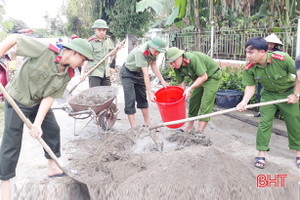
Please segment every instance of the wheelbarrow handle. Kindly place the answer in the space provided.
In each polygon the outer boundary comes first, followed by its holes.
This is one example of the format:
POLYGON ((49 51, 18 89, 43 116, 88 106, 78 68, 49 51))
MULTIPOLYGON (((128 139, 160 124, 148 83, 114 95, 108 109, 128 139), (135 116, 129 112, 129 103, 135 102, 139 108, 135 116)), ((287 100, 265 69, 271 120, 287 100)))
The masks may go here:
MULTIPOLYGON (((26 118, 26 117, 19 107, 15 102, 14 100, 8 93, 2 84, 1 82, 0 84, 0 89, 6 99, 11 105, 14 109, 25 124, 31 131, 32 127, 32 124, 28 118, 26 118)), ((53 159, 60 169, 62 169, 65 173, 66 171, 66 170, 62 168, 63 167, 59 164, 58 159, 51 149, 50 148, 45 142, 42 138, 37 138, 38 141, 43 147, 50 156, 53 159)))
MULTIPOLYGON (((165 126, 177 124, 185 122, 197 120, 205 118, 210 117, 217 115, 224 114, 230 112, 236 111, 240 110, 236 107, 232 108, 215 112, 198 116, 184 119, 173 121, 167 122, 149 127, 150 130, 158 128, 165 126)), ((260 103, 250 104, 246 106, 247 109, 250 108, 258 107, 263 106, 275 104, 287 102, 288 101, 287 97, 286 99, 282 99, 265 102, 260 103)))

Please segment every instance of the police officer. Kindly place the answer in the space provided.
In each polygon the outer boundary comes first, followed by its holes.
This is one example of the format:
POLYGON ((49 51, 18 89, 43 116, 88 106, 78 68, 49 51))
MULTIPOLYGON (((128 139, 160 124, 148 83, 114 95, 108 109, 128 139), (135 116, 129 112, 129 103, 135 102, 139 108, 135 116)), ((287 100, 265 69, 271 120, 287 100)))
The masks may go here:
MULTIPOLYGON (((283 44, 277 36, 273 33, 272 34, 266 37, 265 39, 268 43, 268 51, 269 51, 273 52, 278 51, 282 52, 282 50, 278 48, 283 45, 283 44)), ((257 102, 260 103, 261 95, 262 86, 260 82, 258 82, 257 89, 257 102)), ((254 117, 260 117, 260 112, 254 114, 254 117)), ((277 110, 275 114, 275 116, 277 116, 279 112, 279 110, 277 110)))
POLYGON ((280 52, 267 52, 268 48, 268 44, 266 40, 260 37, 253 37, 245 44, 246 52, 246 56, 249 61, 245 66, 243 72, 243 84, 246 85, 243 100, 236 106, 242 111, 246 110, 245 106, 246 106, 255 92, 255 86, 258 81, 260 81, 264 89, 263 90, 261 100, 263 102, 280 99, 288 98, 288 103, 283 103, 260 107, 261 119, 258 127, 256 139, 256 149, 259 151, 257 156, 254 161, 254 166, 261 169, 265 168, 265 152, 270 150, 269 146, 274 116, 277 108, 282 112, 287 127, 289 143, 289 148, 296 151, 296 162, 298 169, 300 166, 300 115, 299 106, 300 86, 300 82, 295 80, 290 74, 296 74, 296 71, 294 67, 295 63, 293 59, 286 53, 280 52))
MULTIPOLYGON (((84 78, 85 72, 86 72, 90 70, 98 64, 100 60, 104 58, 110 51, 114 49, 114 45, 111 39, 110 40, 110 36, 106 35, 107 29, 109 28, 107 25, 106 21, 102 20, 103 19, 99 19, 94 22, 94 24, 91 29, 94 29, 95 35, 91 36, 88 40, 93 47, 93 51, 94 61, 85 62, 83 66, 82 65, 81 76, 81 80, 85 79, 84 78)), ((89 87, 104 86, 109 86, 111 85, 110 74, 110 68, 109 66, 112 62, 117 51, 111 56, 110 63, 107 58, 100 66, 89 75, 89 87)), ((120 44, 118 47, 121 48, 120 44)))
MULTIPOLYGON (((175 72, 177 81, 181 88, 185 89, 184 94, 188 99, 190 96, 189 105, 189 110, 188 117, 194 117, 200 115, 211 113, 214 103, 217 91, 219 87, 222 74, 216 62, 212 60, 209 56, 198 52, 184 52, 183 50, 179 50, 177 47, 173 47, 167 50, 167 62, 171 65, 175 72), (189 77, 193 82, 191 86, 186 89, 184 81, 185 77, 189 77)), ((210 120, 210 118, 204 118, 199 121, 198 128, 202 133, 210 120)), ((177 129, 180 131, 190 131, 193 127, 195 121, 189 121, 187 126, 182 129, 177 129)))
POLYGON ((128 115, 128 117, 131 127, 136 127, 135 118, 136 109, 135 108, 135 100, 137 103, 137 108, 140 108, 142 112, 144 120, 144 126, 148 126, 152 125, 149 115, 148 109, 147 92, 149 99, 153 102, 155 102, 155 97, 151 90, 148 68, 149 64, 152 70, 161 82, 164 87, 168 86, 168 85, 163 78, 156 63, 157 56, 161 53, 165 53, 166 42, 157 36, 150 41, 140 46, 136 47, 132 50, 128 56, 126 61, 120 71, 120 76, 124 92, 125 104, 124 112, 128 115))
MULTIPOLYGON (((83 64, 85 60, 93 58, 92 53, 92 47, 86 40, 79 38, 73 40, 69 43, 63 45, 63 51, 50 44, 48 45, 36 39, 22 35, 10 35, 0 43, 0 57, 15 45, 17 46, 17 55, 27 57, 27 58, 17 72, 14 77, 6 87, 7 91, 25 115, 30 119, 33 124, 32 128, 28 133, 34 138, 43 138, 48 145, 57 157, 60 157, 60 130, 51 107, 55 98, 61 98, 68 83, 71 79, 73 75, 72 70, 83 64)), ((16 173, 16 166, 20 152, 23 128, 23 122, 9 103, 5 100, 5 125, 0 152, 0 165, 1 193, 2 199, 10 199, 10 179, 14 177, 16 173)), ((64 176, 62 171, 45 151, 45 156, 48 160, 48 168, 47 173, 49 177, 64 176)))

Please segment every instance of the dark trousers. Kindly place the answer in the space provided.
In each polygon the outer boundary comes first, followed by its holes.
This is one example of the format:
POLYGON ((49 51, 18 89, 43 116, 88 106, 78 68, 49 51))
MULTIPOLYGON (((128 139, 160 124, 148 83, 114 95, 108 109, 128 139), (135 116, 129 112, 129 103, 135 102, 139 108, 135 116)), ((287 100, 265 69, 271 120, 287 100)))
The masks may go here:
POLYGON ((131 72, 127 67, 123 66, 120 71, 120 76, 124 92, 125 106, 124 110, 125 114, 135 114, 136 112, 135 106, 135 102, 137 102, 137 108, 148 108, 148 104, 146 90, 145 84, 142 72, 131 72))
MULTIPOLYGON (((9 103, 5 100, 5 125, 0 152, 0 180, 7 180, 12 178, 15 176, 15 172, 21 148, 24 123, 9 103)), ((42 137, 43 139, 51 149, 57 157, 60 157, 60 129, 55 118, 53 111, 49 109, 49 111, 46 115, 42 125, 43 134, 42 137)), ((39 105, 30 108, 18 102, 16 102, 26 117, 32 122, 33 122, 36 116, 39 106, 39 105)), ((44 149, 46 159, 50 159, 51 158, 44 149)))
POLYGON ((89 79, 89 86, 90 88, 100 86, 111 86, 111 84, 110 77, 108 77, 104 76, 103 78, 95 76, 90 76, 89 79))
POLYGON ((257 87, 257 102, 260 103, 261 97, 261 89, 263 88, 260 82, 258 82, 257 87))

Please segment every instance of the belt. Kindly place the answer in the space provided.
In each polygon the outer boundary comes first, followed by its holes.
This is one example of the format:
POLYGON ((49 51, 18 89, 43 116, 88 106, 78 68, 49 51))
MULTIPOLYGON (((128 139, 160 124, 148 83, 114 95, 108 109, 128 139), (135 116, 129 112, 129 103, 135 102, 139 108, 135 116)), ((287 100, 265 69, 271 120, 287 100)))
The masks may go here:
POLYGON ((289 91, 293 89, 295 86, 293 86, 284 91, 279 92, 277 92, 281 94, 289 91))
POLYGON ((123 67, 125 67, 126 70, 132 74, 136 76, 143 76, 143 74, 142 70, 138 72, 134 71, 130 71, 126 66, 124 62, 123 67))

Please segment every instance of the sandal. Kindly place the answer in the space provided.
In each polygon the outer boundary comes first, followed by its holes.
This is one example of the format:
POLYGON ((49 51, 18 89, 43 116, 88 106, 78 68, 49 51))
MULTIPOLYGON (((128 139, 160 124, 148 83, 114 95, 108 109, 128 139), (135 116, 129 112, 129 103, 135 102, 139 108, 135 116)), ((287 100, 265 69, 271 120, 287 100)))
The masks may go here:
POLYGON ((296 160, 295 161, 298 168, 300 169, 300 161, 299 163, 296 161, 300 160, 300 157, 296 157, 296 160))
MULTIPOLYGON (((254 166, 260 169, 264 169, 265 165, 265 163, 260 161, 263 161, 261 160, 265 161, 265 157, 255 157, 254 164, 254 166)), ((299 158, 300 160, 300 157, 299 158)))

